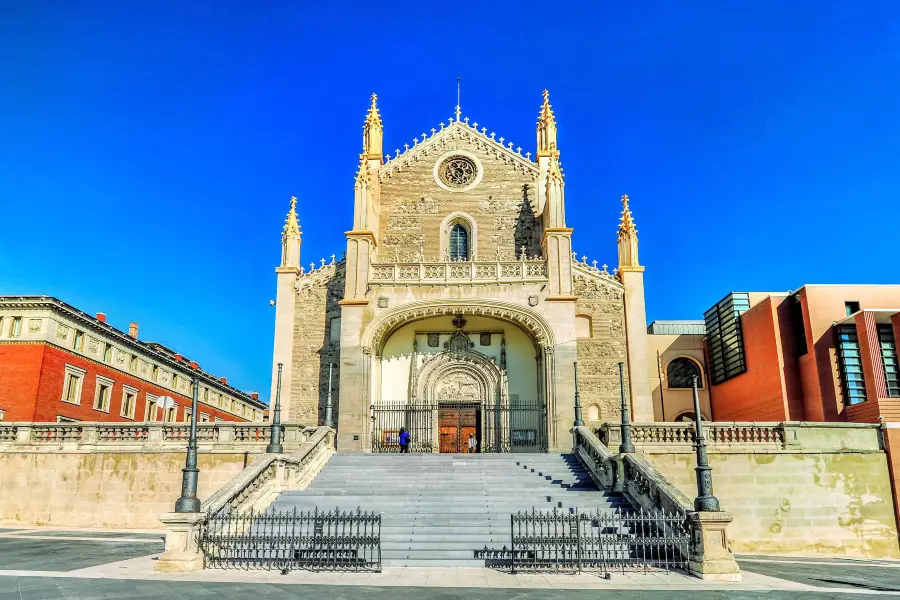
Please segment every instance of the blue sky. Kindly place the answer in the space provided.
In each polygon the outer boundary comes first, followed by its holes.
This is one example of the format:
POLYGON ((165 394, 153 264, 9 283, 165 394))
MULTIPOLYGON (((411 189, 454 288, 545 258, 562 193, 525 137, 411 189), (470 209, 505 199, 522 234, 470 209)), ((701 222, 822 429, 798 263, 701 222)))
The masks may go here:
POLYGON ((142 338, 162 341, 243 389, 268 396, 274 315, 267 301, 273 297, 280 230, 291 194, 299 197, 304 263, 342 251, 352 219, 352 185, 369 94, 378 92, 390 152, 452 115, 459 75, 465 115, 532 152, 542 89, 549 88, 560 127, 559 141, 567 177, 567 216, 578 253, 613 265, 620 195, 628 192, 639 228, 641 260, 645 264, 648 319, 701 318, 703 311, 731 290, 787 290, 808 283, 900 283, 897 237, 900 213, 900 2, 886 2, 487 2, 348 3, 334 2, 0 2, 0 294, 49 294, 91 313, 103 310, 120 329, 138 320, 142 338))

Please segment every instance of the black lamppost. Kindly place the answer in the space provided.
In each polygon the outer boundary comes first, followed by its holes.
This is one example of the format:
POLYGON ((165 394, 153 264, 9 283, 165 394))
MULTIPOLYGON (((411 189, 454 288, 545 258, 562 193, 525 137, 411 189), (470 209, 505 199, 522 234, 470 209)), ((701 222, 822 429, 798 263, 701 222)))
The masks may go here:
POLYGON ((197 422, 199 391, 199 377, 193 376, 193 393, 190 432, 185 465, 182 470, 183 476, 181 497, 175 502, 175 513, 200 513, 201 503, 197 496, 199 470, 197 466, 197 422))
POLYGON ((695 374, 692 378, 692 387, 695 416, 695 446, 697 458, 696 474, 698 491, 698 495, 694 502, 695 510, 699 512, 720 511, 720 505, 718 500, 713 494, 711 467, 709 465, 706 444, 702 431, 702 419, 699 405, 698 384, 698 378, 695 374))
POLYGON ((280 418, 280 401, 283 363, 278 364, 275 406, 270 431, 270 441, 266 449, 266 453, 283 453, 283 447, 281 443, 282 437, 282 429, 280 418))
POLYGON ((575 388, 574 397, 574 407, 575 413, 574 426, 577 427, 585 426, 582 416, 582 409, 580 403, 580 399, 578 386, 577 361, 573 362, 574 374, 574 384, 575 388))
POLYGON ((624 363, 619 361, 618 365, 620 378, 621 410, 621 442, 619 449, 619 453, 633 453, 635 450, 632 440, 632 434, 628 410, 628 404, 626 399, 624 377, 624 363))

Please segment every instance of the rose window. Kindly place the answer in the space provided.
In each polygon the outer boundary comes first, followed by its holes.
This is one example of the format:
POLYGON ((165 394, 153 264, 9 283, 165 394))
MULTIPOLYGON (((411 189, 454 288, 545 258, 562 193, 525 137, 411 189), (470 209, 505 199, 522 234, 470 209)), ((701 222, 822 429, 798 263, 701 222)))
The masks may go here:
POLYGON ((438 175, 443 183, 450 187, 460 188, 465 187, 471 184, 475 181, 477 174, 477 167, 473 160, 465 156, 459 155, 447 157, 440 165, 438 169, 438 175))

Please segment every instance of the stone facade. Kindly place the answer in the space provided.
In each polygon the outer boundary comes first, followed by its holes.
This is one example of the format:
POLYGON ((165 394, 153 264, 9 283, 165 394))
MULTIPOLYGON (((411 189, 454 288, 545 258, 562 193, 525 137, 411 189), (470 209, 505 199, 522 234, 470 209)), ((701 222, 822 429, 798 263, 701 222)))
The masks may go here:
POLYGON ((420 152, 409 166, 387 171, 382 177, 380 188, 382 196, 380 223, 381 238, 377 251, 377 262, 416 262, 445 260, 441 231, 448 215, 456 215, 463 219, 470 219, 477 230, 477 250, 474 255, 475 260, 517 260, 523 252, 530 257, 541 256, 540 242, 541 224, 536 211, 538 171, 534 168, 522 169, 518 164, 511 164, 499 150, 491 151, 486 143, 480 143, 477 135, 460 128, 456 128, 420 152), (483 171, 482 181, 475 188, 463 194, 441 188, 436 182, 433 164, 443 156, 461 152, 474 156, 483 171))
MULTIPOLYGON (((473 400, 485 413, 524 409, 525 404, 542 407, 544 423, 504 434, 507 441, 542 438, 544 449, 563 449, 570 443, 568 430, 574 420, 575 361, 582 361, 580 395, 597 421, 619 415, 620 391, 617 362, 626 363, 628 376, 647 359, 628 350, 635 343, 625 337, 629 299, 635 308, 629 336, 641 338, 645 329, 642 284, 629 294, 618 275, 577 260, 572 253, 572 231, 565 222, 564 182, 556 140, 556 121, 546 92, 539 116, 536 157, 459 115, 392 155, 383 153, 383 128, 374 95, 364 126, 363 147, 354 187, 354 222, 347 233, 346 259, 304 270, 300 261, 300 231, 294 199, 282 233, 282 263, 279 268, 273 376, 279 363, 286 365, 281 392, 287 418, 312 425, 325 420, 328 367, 333 361, 331 393, 339 450, 368 450, 381 435, 375 414, 386 402, 420 404, 438 396, 416 391, 451 389, 436 379, 421 389, 418 373, 440 363, 440 372, 456 382, 467 380, 487 397, 473 400), (449 344, 450 338, 471 340, 471 348, 429 347, 431 338, 449 344), (490 382, 474 383, 490 372, 490 382)), ((626 203, 629 227, 622 235, 635 247, 627 257, 629 269, 637 270, 636 233, 626 203)), ((634 408, 635 414, 653 412, 651 406, 634 408)))
POLYGON ((331 369, 333 409, 336 415, 339 395, 340 353, 339 337, 340 307, 338 303, 342 297, 344 286, 344 262, 340 261, 325 265, 301 275, 295 284, 296 302, 293 328, 294 332, 292 374, 289 398, 284 413, 289 421, 313 424, 323 421, 328 394, 329 365, 333 365, 331 369))
POLYGON ((584 417, 587 425, 598 426, 601 422, 619 420, 621 413, 620 377, 618 363, 627 363, 627 353, 624 330, 624 296, 621 283, 591 271, 586 268, 576 268, 574 291, 578 299, 575 304, 576 318, 583 319, 584 326, 577 342, 579 370, 579 388, 584 417))
POLYGON ((158 343, 138 340, 138 325, 132 322, 127 333, 107 324, 105 314, 91 316, 55 298, 44 296, 1 296, 0 301, 0 421, 118 421, 123 422, 160 421, 186 421, 190 419, 194 378, 199 382, 199 420, 204 421, 263 421, 266 405, 259 401, 257 394, 247 394, 229 385, 226 378, 214 376, 189 359, 158 343), (168 410, 159 409, 156 400, 164 396, 172 397, 176 405, 168 410))

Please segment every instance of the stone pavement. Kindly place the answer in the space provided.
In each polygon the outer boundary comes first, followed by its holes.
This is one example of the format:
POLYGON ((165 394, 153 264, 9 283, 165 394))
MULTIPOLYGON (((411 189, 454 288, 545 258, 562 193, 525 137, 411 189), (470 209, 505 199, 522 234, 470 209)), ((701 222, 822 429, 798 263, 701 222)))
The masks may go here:
POLYGON ((739 557, 745 574, 743 583, 706 582, 675 573, 615 574, 607 581, 594 575, 512 574, 477 568, 423 568, 389 569, 372 574, 291 572, 285 576, 276 571, 212 570, 188 574, 162 574, 153 572, 154 561, 163 548, 159 532, 119 532, 88 530, 42 530, 37 528, 0 531, 0 600, 125 600, 241 598, 306 599, 392 597, 399 595, 419 600, 560 598, 566 600, 686 598, 699 600, 786 599, 802 598, 855 599, 900 596, 900 561, 886 561, 758 556, 739 557))

